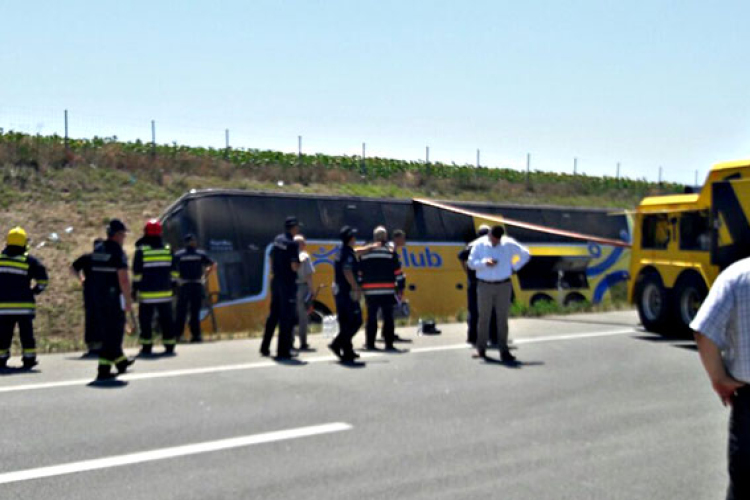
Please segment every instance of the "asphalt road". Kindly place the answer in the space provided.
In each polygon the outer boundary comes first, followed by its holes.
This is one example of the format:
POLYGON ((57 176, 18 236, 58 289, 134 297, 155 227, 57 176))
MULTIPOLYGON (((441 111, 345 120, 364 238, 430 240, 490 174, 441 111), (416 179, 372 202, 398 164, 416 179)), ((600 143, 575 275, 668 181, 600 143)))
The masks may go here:
MULTIPOLYGON (((318 352, 304 353, 299 364, 279 364, 258 355, 259 340, 178 346, 177 357, 139 360, 121 385, 91 386, 97 363, 72 354, 43 356, 38 372, 0 376, 2 439, 0 449, 0 499, 293 499, 494 498, 525 499, 719 499, 724 497, 727 412, 711 391, 691 342, 667 341, 639 331, 634 313, 624 312, 559 318, 514 320, 510 325, 520 363, 517 367, 471 359, 462 325, 447 325, 440 336, 416 336, 413 330, 400 329, 401 334, 413 340, 401 354, 364 354, 359 368, 341 366, 330 357, 321 336, 312 337, 318 352)), ((354 345, 364 343, 361 331, 354 345)))

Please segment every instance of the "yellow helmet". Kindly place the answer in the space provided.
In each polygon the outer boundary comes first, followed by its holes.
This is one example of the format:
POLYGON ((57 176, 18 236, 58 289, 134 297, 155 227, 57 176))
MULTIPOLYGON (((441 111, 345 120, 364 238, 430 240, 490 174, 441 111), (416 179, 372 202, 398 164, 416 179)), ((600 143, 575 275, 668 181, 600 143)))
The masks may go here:
POLYGON ((9 231, 7 238, 7 244, 10 246, 18 246, 25 247, 28 241, 28 237, 26 231, 22 228, 17 226, 9 231))

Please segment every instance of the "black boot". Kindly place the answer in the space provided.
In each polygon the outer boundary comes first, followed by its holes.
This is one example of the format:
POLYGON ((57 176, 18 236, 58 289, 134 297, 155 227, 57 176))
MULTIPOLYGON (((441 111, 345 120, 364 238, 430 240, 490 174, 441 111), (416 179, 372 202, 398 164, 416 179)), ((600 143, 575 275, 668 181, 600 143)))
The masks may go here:
POLYGON ((38 364, 38 362, 35 357, 25 357, 21 360, 23 361, 23 369, 25 370, 29 370, 31 369, 38 364))
POLYGON ((115 364, 116 368, 117 368, 118 374, 123 374, 127 372, 128 367, 132 366, 134 364, 135 360, 130 358, 125 358, 115 364))
POLYGON ((175 345, 173 344, 168 344, 166 345, 165 346, 165 355, 173 355, 175 352, 175 345))
POLYGON ((140 355, 143 356, 148 356, 152 355, 152 345, 143 345, 141 346, 140 355))
POLYGON ((98 368, 98 373, 97 380, 100 381, 111 380, 116 378, 117 374, 112 374, 109 365, 100 365, 98 368))

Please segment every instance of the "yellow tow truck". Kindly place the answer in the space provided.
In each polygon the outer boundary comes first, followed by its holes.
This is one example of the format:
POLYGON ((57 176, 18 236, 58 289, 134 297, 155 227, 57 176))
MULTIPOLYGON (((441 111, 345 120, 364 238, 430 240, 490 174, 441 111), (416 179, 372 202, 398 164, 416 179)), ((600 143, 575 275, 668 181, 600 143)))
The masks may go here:
POLYGON ((738 260, 750 256, 750 159, 717 164, 713 166, 700 192, 645 198, 635 210, 629 289, 629 300, 637 306, 641 322, 647 330, 667 334, 684 334, 716 278, 722 270, 738 260))

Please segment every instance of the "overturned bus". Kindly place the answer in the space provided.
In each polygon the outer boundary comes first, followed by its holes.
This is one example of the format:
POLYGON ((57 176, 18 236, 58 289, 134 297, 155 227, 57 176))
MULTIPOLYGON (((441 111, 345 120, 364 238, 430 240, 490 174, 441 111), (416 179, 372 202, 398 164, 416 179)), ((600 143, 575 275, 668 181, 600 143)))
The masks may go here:
MULTIPOLYGON (((208 286, 212 315, 205 319, 204 328, 234 331, 259 328, 265 319, 269 305, 270 273, 269 257, 272 239, 282 230, 285 217, 295 215, 300 219, 314 266, 316 285, 331 285, 340 228, 344 225, 356 227, 363 242, 369 239, 375 226, 383 225, 390 231, 404 229, 408 241, 400 256, 408 284, 406 295, 413 316, 453 316, 466 307, 466 278, 456 255, 473 237, 479 224, 510 220, 521 222, 505 225, 507 233, 529 247, 533 258, 513 279, 514 299, 529 304, 542 300, 554 300, 564 303, 583 301, 597 303, 608 299, 612 286, 628 278, 630 228, 625 214, 610 214, 606 210, 552 207, 537 207, 460 202, 445 205, 426 201, 221 190, 200 190, 184 195, 162 214, 165 238, 175 248, 181 247, 184 234, 194 233, 201 245, 218 264, 218 271, 208 286), (584 231, 590 236, 577 234, 584 231)), ((321 290, 314 305, 314 319, 336 311, 330 287, 321 290)))

